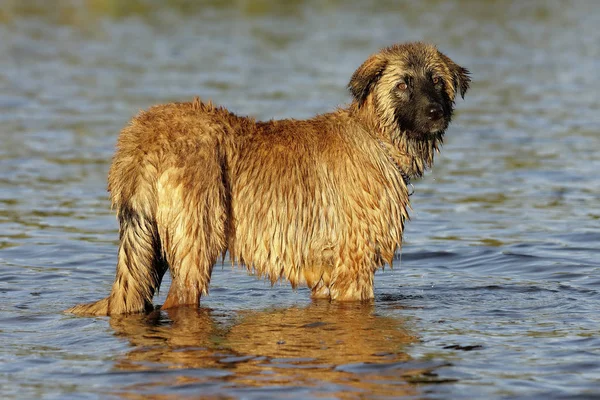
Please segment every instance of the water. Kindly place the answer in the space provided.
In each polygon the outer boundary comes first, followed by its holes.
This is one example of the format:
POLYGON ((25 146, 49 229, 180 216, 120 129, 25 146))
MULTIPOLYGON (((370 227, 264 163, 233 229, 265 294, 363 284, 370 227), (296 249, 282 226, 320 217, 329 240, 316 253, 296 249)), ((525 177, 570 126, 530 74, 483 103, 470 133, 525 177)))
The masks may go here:
MULTIPOLYGON (((0 390, 2 398, 210 397, 217 398, 334 398, 385 397, 432 398, 594 397, 600 395, 600 131, 600 46, 600 6, 594 1, 532 1, 310 2, 238 1, 227 7, 219 2, 99 1, 5 1, 0 8, 0 390), (293 291, 287 284, 270 285, 228 265, 216 267, 210 293, 199 308, 115 318, 78 318, 61 312, 72 305, 101 298, 109 292, 116 260, 117 224, 108 202, 105 180, 117 133, 134 113, 153 104, 203 96, 240 113, 264 117, 308 117, 349 101, 345 86, 352 72, 372 52, 395 41, 430 40, 473 73, 473 85, 458 111, 434 170, 417 183, 401 261, 376 275, 376 300, 370 304, 333 304, 310 301, 307 289, 293 291)), ((154 304, 164 302, 165 288, 154 304)))

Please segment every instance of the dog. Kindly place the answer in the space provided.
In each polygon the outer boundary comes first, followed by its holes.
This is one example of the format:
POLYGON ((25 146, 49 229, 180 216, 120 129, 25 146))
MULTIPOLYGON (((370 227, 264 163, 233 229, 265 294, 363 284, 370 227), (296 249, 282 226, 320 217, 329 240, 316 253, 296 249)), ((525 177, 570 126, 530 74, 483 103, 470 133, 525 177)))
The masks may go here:
POLYGON ((431 44, 417 42, 392 45, 369 57, 353 74, 347 87, 353 97, 349 106, 305 120, 284 119, 263 122, 237 115, 196 98, 193 102, 158 105, 140 113, 121 131, 108 178, 108 188, 121 228, 115 281, 108 297, 94 303, 78 305, 66 311, 81 315, 110 315, 136 313, 153 310, 152 300, 167 269, 173 279, 162 309, 199 304, 201 296, 208 293, 212 267, 228 251, 232 261, 273 282, 284 278, 294 287, 306 283, 314 297, 339 301, 368 300, 374 298, 373 279, 376 270, 391 262, 402 243, 402 235, 409 208, 409 182, 431 166, 453 114, 455 99, 459 93, 463 98, 471 81, 469 71, 458 65, 431 44))

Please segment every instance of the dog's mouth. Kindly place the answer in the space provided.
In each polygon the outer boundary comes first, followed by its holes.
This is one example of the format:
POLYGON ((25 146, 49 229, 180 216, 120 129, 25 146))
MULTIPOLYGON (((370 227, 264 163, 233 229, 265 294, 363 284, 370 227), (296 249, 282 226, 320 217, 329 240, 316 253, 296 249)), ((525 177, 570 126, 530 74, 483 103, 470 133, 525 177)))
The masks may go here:
POLYGON ((449 125, 449 121, 445 119, 440 120, 429 123, 425 131, 430 138, 437 137, 444 134, 449 125))
POLYGON ((449 125, 449 121, 442 120, 414 126, 410 129, 403 130, 410 139, 418 141, 426 141, 440 138, 444 135, 446 130, 449 125))
POLYGON ((404 133, 409 139, 420 141, 425 141, 442 137, 443 136, 450 123, 450 117, 444 113, 442 114, 431 115, 426 112, 419 112, 417 115, 412 117, 405 114, 399 110, 395 115, 397 127, 399 131, 404 133))

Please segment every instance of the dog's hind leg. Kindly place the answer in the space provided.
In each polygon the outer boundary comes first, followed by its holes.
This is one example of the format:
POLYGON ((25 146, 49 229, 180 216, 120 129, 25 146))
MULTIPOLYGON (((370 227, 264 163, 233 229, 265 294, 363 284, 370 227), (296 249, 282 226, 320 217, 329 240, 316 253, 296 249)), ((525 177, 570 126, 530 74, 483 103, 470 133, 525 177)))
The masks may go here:
POLYGON ((128 205, 121 205, 118 211, 118 216, 120 224, 120 242, 115 280, 110 295, 106 298, 90 304, 78 305, 66 311, 81 315, 112 315, 142 312, 152 308, 152 298, 160 283, 167 268, 162 256, 156 223, 153 218, 145 216, 128 205))
POLYGON ((168 171, 159 181, 159 208, 158 213, 160 234, 171 273, 172 281, 163 309, 187 305, 199 305, 201 295, 207 295, 213 266, 218 257, 226 251, 227 243, 225 226, 227 212, 225 190, 221 174, 221 167, 216 160, 207 157, 192 163, 194 169, 168 171))

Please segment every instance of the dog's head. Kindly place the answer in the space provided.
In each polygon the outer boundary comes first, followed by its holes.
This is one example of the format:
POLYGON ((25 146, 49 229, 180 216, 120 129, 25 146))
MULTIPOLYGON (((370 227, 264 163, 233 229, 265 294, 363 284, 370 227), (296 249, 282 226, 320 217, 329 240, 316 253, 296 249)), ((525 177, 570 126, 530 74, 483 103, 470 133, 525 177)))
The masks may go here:
POLYGON ((469 86, 470 80, 468 70, 458 65, 430 44, 418 43, 397 44, 384 49, 368 58, 354 73, 348 86, 359 108, 369 102, 377 116, 379 125, 392 135, 391 139, 395 141, 402 135, 414 140, 440 139, 450 122, 452 116, 455 97, 459 93, 463 98, 469 86))

